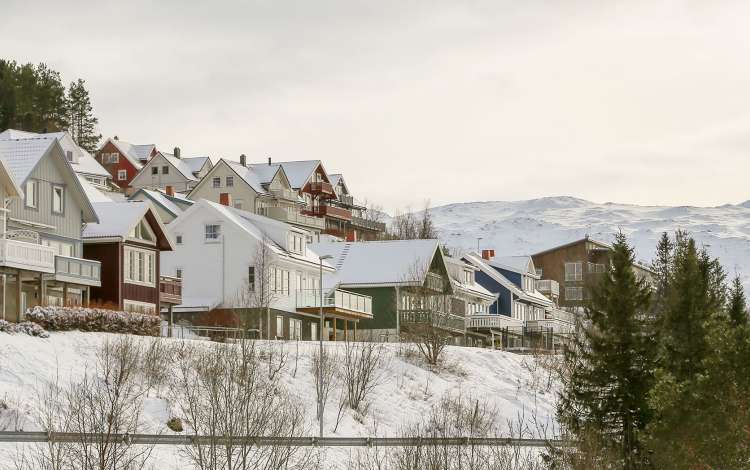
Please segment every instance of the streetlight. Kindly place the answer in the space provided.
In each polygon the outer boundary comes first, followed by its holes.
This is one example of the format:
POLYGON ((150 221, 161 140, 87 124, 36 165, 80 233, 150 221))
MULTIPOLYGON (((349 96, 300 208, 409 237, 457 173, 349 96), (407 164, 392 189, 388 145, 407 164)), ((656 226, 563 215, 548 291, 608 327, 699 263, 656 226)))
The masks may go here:
POLYGON ((480 245, 480 241, 484 238, 482 237, 477 237, 477 252, 481 254, 480 245))
POLYGON ((319 256, 320 277, 319 282, 320 297, 319 344, 318 382, 318 405, 319 427, 319 437, 323 438, 323 402, 322 398, 323 376, 323 363, 324 359, 323 352, 323 331, 324 327, 323 290, 323 260, 331 259, 334 257, 330 255, 319 256))

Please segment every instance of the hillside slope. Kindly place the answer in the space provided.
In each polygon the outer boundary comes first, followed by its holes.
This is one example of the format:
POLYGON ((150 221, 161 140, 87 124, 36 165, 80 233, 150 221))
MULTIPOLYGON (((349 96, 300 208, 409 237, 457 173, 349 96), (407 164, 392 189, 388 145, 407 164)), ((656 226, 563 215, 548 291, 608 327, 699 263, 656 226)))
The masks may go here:
POLYGON ((562 196, 519 201, 476 202, 452 204, 433 208, 431 212, 442 241, 451 247, 461 251, 477 249, 477 237, 481 248, 494 248, 498 255, 529 254, 588 235, 609 242, 619 230, 627 234, 635 245, 638 259, 647 263, 652 259, 657 241, 662 232, 683 229, 688 231, 715 256, 719 257, 730 275, 741 272, 746 287, 750 287, 750 201, 741 204, 712 207, 690 207, 644 206, 610 203, 601 204, 571 197, 562 196))
MULTIPOLYGON (((447 368, 437 373, 428 370, 415 359, 399 354, 399 345, 387 344, 384 351, 387 361, 382 371, 383 382, 375 390, 368 413, 364 418, 347 411, 336 434, 332 432, 336 418, 338 389, 334 389, 325 413, 325 431, 328 436, 352 437, 377 435, 382 436, 398 436, 404 427, 417 422, 446 394, 461 394, 467 398, 484 400, 498 412, 498 427, 504 429, 508 421, 517 421, 521 416, 526 423, 533 417, 540 423, 554 424, 554 390, 546 390, 540 385, 541 374, 534 372, 534 358, 497 351, 474 348, 448 347, 446 353, 447 368)), ((0 409, 0 430, 19 427, 28 431, 39 429, 33 419, 35 389, 58 376, 62 382, 80 379, 86 370, 92 371, 100 345, 117 335, 102 333, 62 332, 45 339, 0 333, 0 399, 8 403, 9 409, 0 409), (21 420, 14 419, 16 411, 20 412, 21 420)), ((310 368, 312 354, 318 347, 315 342, 283 343, 289 359, 284 367, 281 382, 299 401, 307 412, 309 435, 315 435, 317 427, 315 419, 315 387, 310 368)), ((143 432, 172 433, 166 426, 166 421, 178 412, 166 399, 166 390, 151 393, 143 405, 143 432)), ((177 447, 157 446, 151 464, 163 470, 189 467, 180 461, 177 447)), ((328 451, 325 468, 344 468, 348 449, 336 448, 328 451)), ((0 445, 0 470, 11 469, 15 444, 0 445)), ((343 343, 327 343, 327 347, 341 348, 343 343)), ((193 340, 196 345, 205 346, 211 343, 193 340)), ((151 338, 136 337, 144 343, 151 338)), ((257 342, 262 348, 265 342, 257 342)), ((175 339, 166 342, 183 341, 175 339)))

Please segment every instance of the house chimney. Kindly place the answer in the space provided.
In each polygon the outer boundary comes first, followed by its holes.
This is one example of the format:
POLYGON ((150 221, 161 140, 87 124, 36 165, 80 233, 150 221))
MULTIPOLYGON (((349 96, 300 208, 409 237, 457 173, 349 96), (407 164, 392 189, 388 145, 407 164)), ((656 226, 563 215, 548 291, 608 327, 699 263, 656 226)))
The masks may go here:
POLYGON ((268 165, 270 166, 272 162, 271 157, 268 157, 268 165))
POLYGON ((484 260, 488 260, 488 261, 494 258, 494 250, 486 249, 484 250, 482 250, 482 257, 484 260))
POLYGON ((220 201, 219 199, 220 204, 227 206, 231 206, 231 194, 229 193, 220 193, 220 201))
POLYGON ((180 155, 180 149, 179 147, 175 147, 173 153, 174 157, 179 158, 177 159, 181 158, 180 155))
POLYGON ((119 140, 119 138, 116 134, 114 137, 114 140, 119 140))
POLYGON ((174 196, 174 188, 172 185, 168 185, 165 187, 165 191, 168 196, 174 196))
POLYGON ((240 163, 242 166, 246 166, 246 156, 245 154, 241 154, 239 158, 240 163))

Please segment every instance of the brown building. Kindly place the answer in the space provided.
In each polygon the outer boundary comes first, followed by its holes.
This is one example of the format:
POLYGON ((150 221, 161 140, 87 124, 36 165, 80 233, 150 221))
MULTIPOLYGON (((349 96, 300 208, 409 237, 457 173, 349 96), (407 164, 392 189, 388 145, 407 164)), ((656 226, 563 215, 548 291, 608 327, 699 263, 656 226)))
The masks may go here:
MULTIPOLYGON (((557 282, 560 287, 559 305, 564 308, 573 309, 583 307, 589 296, 589 288, 607 268, 612 250, 612 246, 607 243, 592 239, 587 236, 578 240, 533 254, 532 258, 538 275, 544 280, 552 280, 557 282)), ((636 263, 636 274, 650 279, 654 273, 647 267, 636 263)))
POLYGON ((160 276, 160 251, 173 251, 172 242, 166 234, 166 230, 157 213, 148 202, 138 202, 99 202, 94 204, 100 223, 87 225, 83 235, 84 243, 83 253, 85 258, 101 262, 101 287, 92 288, 91 301, 101 305, 107 305, 118 309, 143 313, 159 314, 162 304, 167 307, 181 302, 180 280, 160 276))

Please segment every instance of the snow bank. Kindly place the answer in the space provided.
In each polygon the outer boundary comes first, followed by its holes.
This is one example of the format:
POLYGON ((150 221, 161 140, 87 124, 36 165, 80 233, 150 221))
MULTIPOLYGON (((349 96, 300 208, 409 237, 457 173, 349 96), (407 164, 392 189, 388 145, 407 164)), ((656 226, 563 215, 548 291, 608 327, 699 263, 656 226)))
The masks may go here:
MULTIPOLYGON (((325 413, 325 433, 329 436, 349 437, 362 436, 398 436, 404 427, 420 421, 441 398, 449 393, 484 400, 497 409, 500 427, 504 428, 507 422, 523 420, 532 428, 541 424, 554 427, 554 390, 544 390, 538 386, 533 357, 477 348, 449 347, 445 351, 446 365, 440 372, 429 371, 416 357, 404 355, 404 345, 386 344, 384 354, 388 356, 384 371, 384 381, 375 391, 366 416, 346 410, 336 433, 332 432, 336 420, 339 388, 333 389, 325 413)), ((58 376, 63 381, 78 381, 87 369, 92 371, 100 346, 117 334, 72 332, 51 332, 48 339, 34 338, 23 335, 0 335, 0 400, 4 397, 11 407, 22 415, 24 430, 38 430, 31 419, 34 389, 58 376)), ((288 358, 280 381, 299 401, 307 412, 309 435, 317 434, 315 385, 311 370, 311 360, 319 345, 314 342, 283 343, 288 358)), ((143 432, 173 433, 165 423, 177 413, 177 409, 168 402, 166 390, 152 391, 143 406, 143 432)), ((151 462, 157 469, 190 468, 180 457, 177 447, 157 446, 151 462)), ((327 449, 325 468, 345 468, 342 463, 353 450, 344 448, 327 449)), ((10 457, 16 450, 15 444, 0 445, 0 470, 13 468, 10 457)), ((326 343, 327 348, 343 348, 343 343, 326 343)), ((191 341, 199 346, 212 344, 204 341, 191 341)), ((155 338, 138 337, 145 344, 155 338)), ((171 342, 190 340, 162 339, 171 342)), ((258 341, 259 345, 268 346, 267 342, 258 341)))

